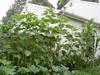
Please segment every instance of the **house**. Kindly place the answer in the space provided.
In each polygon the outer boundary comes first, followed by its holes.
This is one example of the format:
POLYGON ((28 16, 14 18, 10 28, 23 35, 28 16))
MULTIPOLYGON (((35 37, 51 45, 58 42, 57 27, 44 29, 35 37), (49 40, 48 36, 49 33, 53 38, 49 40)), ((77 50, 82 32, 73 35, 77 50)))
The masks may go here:
POLYGON ((100 25, 100 3, 98 2, 94 2, 79 0, 71 0, 60 10, 64 12, 65 12, 66 16, 70 18, 71 19, 70 22, 71 24, 76 25, 77 25, 79 28, 81 24, 85 21, 89 20, 94 19, 94 22, 98 25, 100 25))
MULTIPOLYGON (((99 37, 100 37, 100 4, 100 0, 98 1, 96 0, 96 2, 92 2, 89 0, 85 1, 87 0, 82 1, 84 0, 70 0, 61 10, 62 13, 64 13, 64 15, 70 18, 69 23, 76 26, 80 28, 82 28, 82 24, 86 21, 89 20, 94 19, 95 24, 99 27, 98 31, 97 29, 97 34, 94 36, 99 37)), ((100 42, 99 45, 97 49, 98 50, 95 55, 95 56, 98 60, 98 57, 100 57, 100 42)))
POLYGON ((95 36, 100 37, 100 6, 100 2, 94 2, 79 0, 71 0, 62 8, 60 13, 62 14, 62 13, 70 19, 68 23, 77 27, 80 29, 81 29, 83 24, 84 24, 85 21, 93 19, 95 23, 97 26, 98 28, 99 26, 99 29, 97 31, 97 35, 95 36))

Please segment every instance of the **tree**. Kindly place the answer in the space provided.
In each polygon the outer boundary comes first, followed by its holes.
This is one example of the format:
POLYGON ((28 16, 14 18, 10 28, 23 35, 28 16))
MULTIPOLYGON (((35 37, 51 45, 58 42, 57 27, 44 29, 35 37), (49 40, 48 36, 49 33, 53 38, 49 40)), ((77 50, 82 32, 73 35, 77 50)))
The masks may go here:
POLYGON ((68 2, 70 1, 68 0, 59 0, 57 4, 58 8, 59 9, 60 9, 68 2))
POLYGON ((12 5, 12 6, 8 11, 6 16, 4 17, 3 17, 2 21, 5 25, 6 24, 11 22, 11 16, 17 14, 18 14, 22 11, 24 4, 25 6, 26 0, 15 0, 15 4, 12 5))

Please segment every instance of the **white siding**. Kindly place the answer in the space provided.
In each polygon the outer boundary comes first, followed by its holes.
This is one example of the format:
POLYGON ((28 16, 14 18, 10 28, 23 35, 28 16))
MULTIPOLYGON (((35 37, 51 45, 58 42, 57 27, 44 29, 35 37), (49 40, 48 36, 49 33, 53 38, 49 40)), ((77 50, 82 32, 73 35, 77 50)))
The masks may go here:
POLYGON ((77 0, 73 0, 71 1, 65 5, 66 9, 65 11, 69 13, 72 13, 73 14, 81 17, 89 20, 93 18, 95 21, 95 22, 100 23, 100 3, 91 2, 81 1, 77 0))
POLYGON ((41 17, 44 12, 47 8, 47 7, 42 6, 34 4, 29 3, 28 2, 22 11, 22 13, 29 13, 27 12, 33 13, 40 17, 41 17))

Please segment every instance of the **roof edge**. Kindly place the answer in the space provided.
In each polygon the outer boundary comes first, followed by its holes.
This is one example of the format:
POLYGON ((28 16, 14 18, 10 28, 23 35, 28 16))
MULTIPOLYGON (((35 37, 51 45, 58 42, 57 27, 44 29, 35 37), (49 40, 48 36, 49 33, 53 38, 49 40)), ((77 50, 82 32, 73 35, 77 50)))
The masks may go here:
MULTIPOLYGON (((65 15, 70 18, 78 21, 84 23, 85 21, 89 21, 93 18, 90 19, 86 19, 80 16, 76 15, 72 13, 66 12, 64 12, 65 15)), ((100 23, 94 21, 95 24, 100 25, 100 23)), ((62 10, 61 13, 63 12, 62 10)))

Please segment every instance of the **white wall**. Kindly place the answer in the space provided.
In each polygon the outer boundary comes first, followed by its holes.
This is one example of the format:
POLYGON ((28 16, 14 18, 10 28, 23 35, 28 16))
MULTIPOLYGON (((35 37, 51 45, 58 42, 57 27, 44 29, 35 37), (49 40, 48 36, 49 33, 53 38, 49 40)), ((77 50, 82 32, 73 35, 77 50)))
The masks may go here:
POLYGON ((84 23, 74 20, 70 19, 68 22, 68 24, 74 25, 76 27, 80 29, 81 29, 82 26, 80 26, 84 23))

